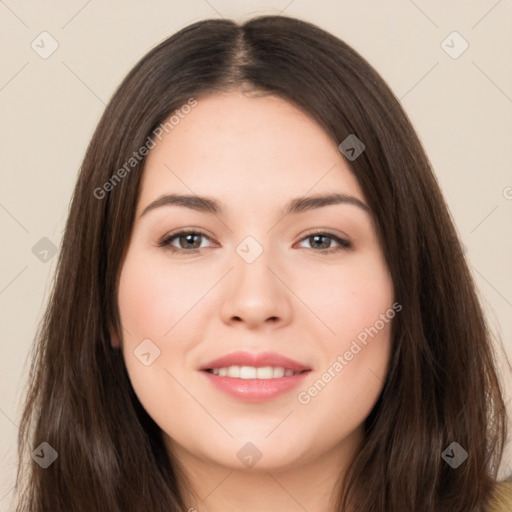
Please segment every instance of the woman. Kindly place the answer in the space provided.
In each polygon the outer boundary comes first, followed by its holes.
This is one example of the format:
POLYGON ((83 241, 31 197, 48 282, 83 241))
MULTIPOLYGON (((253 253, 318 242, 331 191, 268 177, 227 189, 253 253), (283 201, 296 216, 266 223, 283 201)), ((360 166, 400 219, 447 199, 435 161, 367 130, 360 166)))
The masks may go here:
POLYGON ((344 42, 308 23, 287 17, 264 16, 239 25, 227 20, 208 20, 186 27, 147 54, 126 77, 107 107, 87 151, 76 187, 63 242, 54 289, 41 329, 20 436, 20 457, 32 456, 27 479, 20 464, 18 511, 261 510, 478 512, 510 507, 510 487, 495 481, 506 438, 506 412, 493 359, 491 342, 470 274, 446 206, 418 139, 395 97, 370 65, 344 42))

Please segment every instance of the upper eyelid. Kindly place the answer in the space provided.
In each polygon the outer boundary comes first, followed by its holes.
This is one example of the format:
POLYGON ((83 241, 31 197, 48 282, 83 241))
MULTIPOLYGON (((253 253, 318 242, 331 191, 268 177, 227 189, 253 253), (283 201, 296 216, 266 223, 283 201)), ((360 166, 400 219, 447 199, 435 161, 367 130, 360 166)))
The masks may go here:
POLYGON ((203 236, 211 240, 214 238, 204 231, 198 228, 184 228, 186 229, 181 229, 177 231, 171 232, 164 235, 160 240, 163 241, 169 240, 178 237, 179 235, 194 234, 198 234, 203 236))

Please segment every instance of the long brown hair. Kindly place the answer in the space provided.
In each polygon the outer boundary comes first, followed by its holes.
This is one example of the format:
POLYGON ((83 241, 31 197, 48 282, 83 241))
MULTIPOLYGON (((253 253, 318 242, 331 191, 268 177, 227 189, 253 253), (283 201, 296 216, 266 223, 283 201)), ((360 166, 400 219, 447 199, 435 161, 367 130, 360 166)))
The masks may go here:
POLYGON ((229 20, 205 20, 186 27, 151 50, 124 79, 107 106, 88 147, 73 196, 49 304, 37 334, 29 386, 19 437, 18 512, 103 511, 114 512, 187 510, 179 484, 185 481, 182 470, 166 451, 159 428, 147 414, 133 392, 120 350, 111 347, 111 328, 122 336, 116 297, 117 278, 130 235, 144 159, 140 159, 115 186, 105 186, 168 117, 191 99, 218 92, 250 87, 284 97, 317 121, 338 145, 352 133, 365 144, 365 152, 349 163, 373 212, 385 257, 393 280, 396 299, 404 308, 394 321, 392 359, 382 392, 364 425, 365 439, 344 480, 336 491, 337 510, 440 512, 478 512, 486 503, 494 487, 506 437, 506 413, 495 365, 492 342, 454 226, 424 152, 401 105, 374 69, 347 44, 310 23, 283 16, 261 16, 239 25, 229 20), (45 470, 30 458, 30 453, 44 441, 58 452, 58 459, 45 470), (455 470, 442 459, 442 452, 455 441, 469 454, 467 460, 455 470))

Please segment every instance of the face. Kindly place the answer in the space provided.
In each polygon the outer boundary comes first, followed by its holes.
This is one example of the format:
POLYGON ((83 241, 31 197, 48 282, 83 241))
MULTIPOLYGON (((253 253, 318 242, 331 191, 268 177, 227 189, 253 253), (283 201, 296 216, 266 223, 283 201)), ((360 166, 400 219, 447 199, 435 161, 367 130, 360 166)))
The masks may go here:
POLYGON ((258 469, 284 468, 299 463, 310 463, 328 453, 340 455, 361 439, 362 424, 375 403, 382 388, 389 360, 391 320, 397 310, 393 305, 393 289, 370 212, 358 183, 339 150, 319 125, 288 102, 275 96, 248 97, 238 91, 204 97, 150 152, 146 160, 131 239, 119 274, 118 301, 123 331, 121 345, 128 373, 135 391, 144 408, 164 432, 167 445, 174 453, 230 468, 250 467, 256 459, 258 469), (329 195, 329 200, 296 200, 329 195))

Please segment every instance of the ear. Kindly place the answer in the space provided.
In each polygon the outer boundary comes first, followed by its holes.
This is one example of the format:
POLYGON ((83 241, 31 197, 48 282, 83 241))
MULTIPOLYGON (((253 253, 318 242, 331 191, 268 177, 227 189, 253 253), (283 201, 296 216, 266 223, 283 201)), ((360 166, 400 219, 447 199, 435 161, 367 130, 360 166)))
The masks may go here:
POLYGON ((117 349, 121 347, 121 343, 118 335, 115 330, 111 327, 110 328, 110 333, 111 345, 112 347, 117 349))

